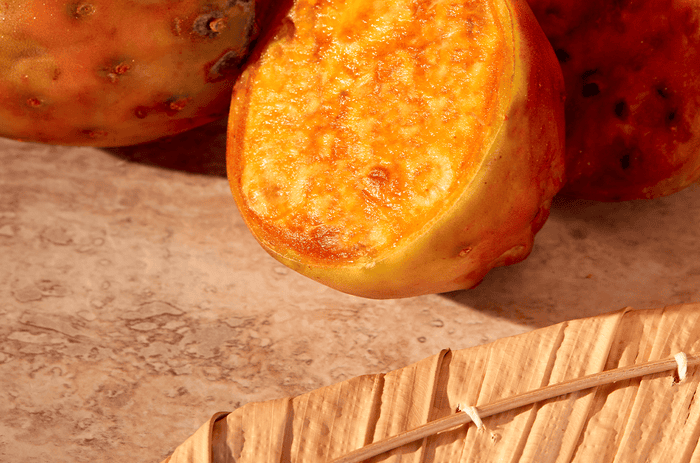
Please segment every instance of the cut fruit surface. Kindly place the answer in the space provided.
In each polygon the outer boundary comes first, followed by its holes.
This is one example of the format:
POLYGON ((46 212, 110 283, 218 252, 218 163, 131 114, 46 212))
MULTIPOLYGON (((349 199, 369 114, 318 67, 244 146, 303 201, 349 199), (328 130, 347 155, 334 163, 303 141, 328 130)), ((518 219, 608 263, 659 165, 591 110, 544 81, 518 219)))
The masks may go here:
POLYGON ((350 9, 338 2, 322 14, 314 12, 315 4, 300 5, 285 25, 295 39, 278 41, 256 73, 256 85, 248 104, 257 111, 249 113, 240 183, 247 207, 277 240, 324 261, 340 261, 377 256, 420 227, 423 221, 434 217, 445 204, 444 198, 471 181, 481 162, 481 146, 498 111, 496 96, 505 65, 503 28, 488 3, 447 7, 417 8, 414 12, 403 3, 357 3, 350 9))
POLYGON ((474 285, 506 250, 517 248, 504 262, 526 257, 532 244, 531 222, 546 218, 545 205, 561 182, 561 81, 554 56, 526 6, 502 1, 372 2, 298 0, 279 23, 276 33, 237 83, 231 110, 228 151, 229 178, 237 203, 250 228, 266 249, 292 268, 344 291, 376 297, 396 297, 474 285), (474 235, 487 234, 486 242, 511 227, 530 229, 529 239, 521 236, 505 248, 485 250, 474 235), (479 223, 471 203, 497 199, 481 191, 491 182, 505 182, 491 189, 520 197, 491 203, 492 215, 479 223), (449 274, 420 277, 420 261, 438 263, 451 268, 449 274), (403 282, 381 289, 390 271, 403 282), (429 249, 422 248, 445 233, 444 240, 429 249), (521 189, 531 187, 537 192, 520 194, 521 189), (459 283, 465 272, 473 275, 459 283), (458 229, 473 226, 473 233, 458 229), (526 225, 515 217, 526 216, 526 225))

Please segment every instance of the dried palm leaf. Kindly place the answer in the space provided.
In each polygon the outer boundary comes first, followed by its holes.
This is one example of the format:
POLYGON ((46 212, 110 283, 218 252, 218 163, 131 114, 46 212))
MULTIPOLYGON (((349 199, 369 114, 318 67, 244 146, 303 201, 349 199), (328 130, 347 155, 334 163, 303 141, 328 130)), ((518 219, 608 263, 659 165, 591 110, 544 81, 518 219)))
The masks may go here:
POLYGON ((627 309, 606 315, 567 322, 473 348, 456 351, 447 350, 405 368, 385 374, 361 376, 293 398, 248 404, 231 413, 216 414, 163 463, 324 462, 348 463, 361 461, 408 462, 623 462, 700 462, 700 400, 694 400, 700 380, 700 374, 694 366, 700 363, 700 304, 688 304, 653 310, 636 311, 627 309))

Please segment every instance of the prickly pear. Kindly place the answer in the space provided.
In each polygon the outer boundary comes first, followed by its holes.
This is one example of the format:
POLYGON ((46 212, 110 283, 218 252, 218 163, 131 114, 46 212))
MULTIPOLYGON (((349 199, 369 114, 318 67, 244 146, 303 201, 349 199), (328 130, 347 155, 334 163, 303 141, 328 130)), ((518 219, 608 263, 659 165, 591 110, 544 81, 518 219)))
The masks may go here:
POLYGON ((610 1, 528 0, 544 31, 550 40, 560 61, 566 84, 566 148, 567 182, 562 192, 572 197, 611 201, 661 197, 678 191, 700 179, 700 4, 683 0, 610 1))
POLYGON ((551 200, 563 182, 563 81, 556 57, 524 0, 430 1, 296 0, 276 26, 274 36, 236 82, 229 121, 228 173, 232 191, 243 216, 256 238, 272 256, 303 274, 342 291, 372 298, 395 298, 474 287, 492 267, 519 262, 531 252, 534 236, 548 216, 551 200))
POLYGON ((267 0, 142 0, 115 1, 107 0, 8 0, 0 3, 0 136, 45 143, 106 146, 133 144, 180 132, 225 115, 230 101, 230 91, 256 31, 256 12, 267 0))

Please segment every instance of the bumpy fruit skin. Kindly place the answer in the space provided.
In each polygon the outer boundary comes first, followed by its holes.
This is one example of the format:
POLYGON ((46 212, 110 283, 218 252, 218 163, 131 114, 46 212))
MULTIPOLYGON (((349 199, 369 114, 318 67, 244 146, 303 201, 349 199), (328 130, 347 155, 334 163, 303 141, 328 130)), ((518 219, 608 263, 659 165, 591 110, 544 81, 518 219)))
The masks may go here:
POLYGON ((133 0, 125 1, 96 0, 11 0, 0 3, 0 136, 23 140, 55 144, 109 146, 134 144, 177 133, 224 116, 230 103, 230 92, 257 28, 255 21, 256 11, 266 1, 244 0, 133 0))
POLYGON ((700 4, 683 0, 634 0, 614 1, 528 0, 545 33, 550 40, 561 63, 566 85, 566 145, 567 183, 561 193, 578 198, 611 201, 652 198, 674 193, 696 181, 700 176, 700 10, 700 4))
MULTIPOLYGON (((302 11, 314 11, 326 18, 335 15, 316 7, 320 2, 297 0, 277 34, 244 73, 236 84, 230 113, 227 157, 229 181, 242 216, 258 241, 274 258, 302 274, 343 292, 370 298, 397 298, 469 288, 478 284, 490 269, 522 261, 531 252, 535 234, 548 218, 551 200, 563 183, 564 168, 563 149, 564 126, 563 81, 556 57, 527 5, 517 0, 487 2, 498 15, 504 45, 498 73, 494 76, 496 87, 493 108, 488 109, 480 145, 476 147, 476 166, 469 181, 439 199, 434 212, 414 218, 406 233, 377 253, 369 248, 361 255, 334 256, 333 235, 309 232, 305 227, 328 228, 322 223, 292 223, 292 229, 280 230, 256 210, 256 197, 275 194, 280 185, 262 185, 259 190, 247 191, 246 164, 252 159, 248 152, 257 151, 250 141, 251 123, 260 112, 275 111, 283 102, 274 100, 272 89, 266 87, 271 68, 281 73, 276 56, 283 50, 285 41, 306 40, 298 35, 306 28, 302 11), (261 99, 271 98, 269 105, 256 106, 261 99)), ((259 173, 272 169, 275 154, 270 152, 268 161, 262 160, 259 173)), ((314 76, 301 67, 287 72, 291 76, 314 76)), ((344 179, 338 175, 337 184, 321 186, 327 192, 340 187, 344 179)), ((388 126, 380 129, 392 134, 401 128, 388 126)), ((273 134, 275 124, 281 124, 283 119, 268 121, 273 134)), ((352 190, 343 185, 344 196, 354 196, 352 190)), ((315 198, 311 197, 300 208, 311 207, 315 198)), ((345 2, 349 9, 359 7, 357 2, 345 2)), ((287 142, 291 150, 296 142, 292 137, 287 142)), ((368 106, 379 108, 383 105, 376 101, 368 106)), ((327 125, 340 124, 338 116, 327 125)), ((304 97, 292 90, 295 99, 304 97)), ((260 144, 274 143, 271 137, 260 144)), ((288 84, 296 90, 293 77, 288 84)), ((350 121, 364 127, 364 121, 350 121)), ((421 131, 430 132, 432 128, 425 126, 421 131)), ((343 216, 342 207, 334 216, 343 216)), ((365 189, 355 196, 369 194, 365 189)), ((351 199, 337 198, 349 204, 351 199)))

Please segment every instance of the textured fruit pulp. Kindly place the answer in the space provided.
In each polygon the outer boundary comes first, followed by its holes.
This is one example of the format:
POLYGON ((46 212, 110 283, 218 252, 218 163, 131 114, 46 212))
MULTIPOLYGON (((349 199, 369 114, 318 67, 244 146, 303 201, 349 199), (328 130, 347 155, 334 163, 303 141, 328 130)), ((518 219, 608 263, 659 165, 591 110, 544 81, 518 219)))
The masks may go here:
POLYGON ((495 2, 455 0, 412 2, 322 1, 296 1, 273 44, 265 50, 249 86, 244 138, 234 155, 230 175, 237 181, 244 203, 243 212, 273 249, 286 249, 311 261, 366 261, 400 244, 445 209, 470 181, 483 160, 482 147, 496 111, 505 50, 502 17, 495 2))
POLYGON ((592 199, 616 200, 648 197, 647 189, 676 174, 686 161, 686 156, 697 156, 700 142, 694 132, 700 100, 700 9, 697 2, 678 0, 611 1, 605 0, 574 2, 567 0, 528 0, 560 59, 566 81, 567 159, 568 193, 592 199), (687 143, 693 148, 681 151, 687 143))
POLYGON ((137 138, 150 138, 142 127, 155 124, 150 130, 162 130, 154 138, 192 127, 197 119, 224 115, 232 82, 224 83, 218 67, 227 52, 242 56, 249 40, 253 14, 252 3, 240 1, 185 1, 153 0, 137 2, 42 0, 11 0, 0 3, 0 135, 50 142, 100 144, 101 138, 129 143, 131 133, 137 138), (198 25, 211 17, 220 21, 198 25), (206 107, 213 101, 218 108, 206 107))

